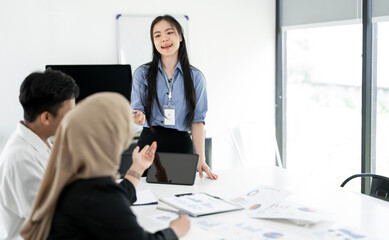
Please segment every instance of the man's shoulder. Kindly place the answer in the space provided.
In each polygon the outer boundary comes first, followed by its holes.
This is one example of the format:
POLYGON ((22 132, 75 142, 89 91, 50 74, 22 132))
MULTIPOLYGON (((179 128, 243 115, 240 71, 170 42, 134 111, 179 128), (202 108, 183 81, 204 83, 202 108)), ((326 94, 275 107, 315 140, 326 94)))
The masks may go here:
POLYGON ((9 166, 18 165, 22 163, 22 164, 26 162, 32 161, 38 152, 37 151, 32 145, 23 139, 17 136, 12 136, 12 137, 6 145, 3 150, 0 156, 0 164, 1 166, 5 164, 9 166))

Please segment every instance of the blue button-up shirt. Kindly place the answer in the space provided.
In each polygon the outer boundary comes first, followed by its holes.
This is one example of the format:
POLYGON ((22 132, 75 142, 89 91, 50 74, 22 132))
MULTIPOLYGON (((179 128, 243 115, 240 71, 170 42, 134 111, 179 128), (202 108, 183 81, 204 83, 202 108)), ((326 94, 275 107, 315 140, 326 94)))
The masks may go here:
MULTIPOLYGON (((181 131, 188 131, 191 129, 186 127, 188 119, 188 109, 185 98, 184 83, 184 78, 180 62, 178 62, 174 73, 172 88, 172 97, 170 105, 175 106, 175 125, 164 125, 164 117, 161 113, 155 99, 152 111, 151 126, 162 126, 168 128, 172 128, 181 131)), ((147 65, 142 65, 134 71, 131 96, 131 105, 134 110, 139 110, 145 113, 145 107, 148 83, 147 82, 147 74, 149 66, 147 65)), ((205 123, 205 119, 208 108, 206 87, 205 83, 205 79, 202 73, 197 69, 191 66, 190 70, 196 94, 196 106, 194 116, 193 123, 201 122, 205 123)), ((156 82, 157 88, 157 95, 163 111, 163 107, 168 104, 168 96, 169 90, 166 83, 164 70, 162 69, 161 62, 159 62, 158 71, 156 82)), ((148 127, 147 120, 144 125, 144 127, 148 127)))

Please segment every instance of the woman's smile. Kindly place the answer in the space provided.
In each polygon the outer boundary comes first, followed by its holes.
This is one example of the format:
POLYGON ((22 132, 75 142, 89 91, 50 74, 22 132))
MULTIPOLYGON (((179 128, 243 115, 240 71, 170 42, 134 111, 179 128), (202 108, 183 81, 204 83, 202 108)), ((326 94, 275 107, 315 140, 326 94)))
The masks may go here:
POLYGON ((174 45, 172 44, 167 44, 163 46, 160 47, 163 49, 168 49, 174 45))

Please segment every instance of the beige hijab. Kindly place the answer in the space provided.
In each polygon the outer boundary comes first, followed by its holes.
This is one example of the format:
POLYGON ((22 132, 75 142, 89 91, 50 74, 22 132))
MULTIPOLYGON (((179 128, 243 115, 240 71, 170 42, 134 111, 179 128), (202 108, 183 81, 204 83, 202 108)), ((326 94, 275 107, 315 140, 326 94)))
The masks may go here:
POLYGON ((47 239, 49 233, 51 228, 51 224, 58 199, 64 187, 77 179, 84 179, 107 176, 117 177, 119 172, 117 172, 121 157, 122 152, 127 149, 132 139, 132 112, 128 101, 122 95, 115 93, 98 93, 87 98, 81 102, 71 111, 65 116, 57 130, 55 143, 49 160, 45 174, 43 179, 31 213, 29 217, 25 222, 21 229, 21 234, 24 239, 47 239))

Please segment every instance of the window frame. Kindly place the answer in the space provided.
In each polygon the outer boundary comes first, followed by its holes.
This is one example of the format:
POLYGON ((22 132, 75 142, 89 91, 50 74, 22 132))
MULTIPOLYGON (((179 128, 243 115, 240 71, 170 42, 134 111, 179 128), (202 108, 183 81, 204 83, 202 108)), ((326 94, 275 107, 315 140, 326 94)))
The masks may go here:
MULTIPOLYGON (((377 100, 376 57, 376 38, 372 36, 376 33, 376 24, 372 24, 372 0, 362 0, 363 4, 362 13, 363 40, 362 72, 362 107, 361 114, 362 118, 361 139, 361 173, 375 173, 376 136, 376 104, 377 100)), ((286 115, 286 92, 287 90, 285 68, 286 70, 286 40, 287 34, 282 28, 282 12, 283 0, 276 0, 276 60, 275 99, 275 115, 276 137, 281 158, 282 166, 287 167, 286 136, 287 132, 286 125, 287 116, 286 115)), ((362 179, 361 188, 361 193, 369 193, 370 189, 370 179, 362 179)))

